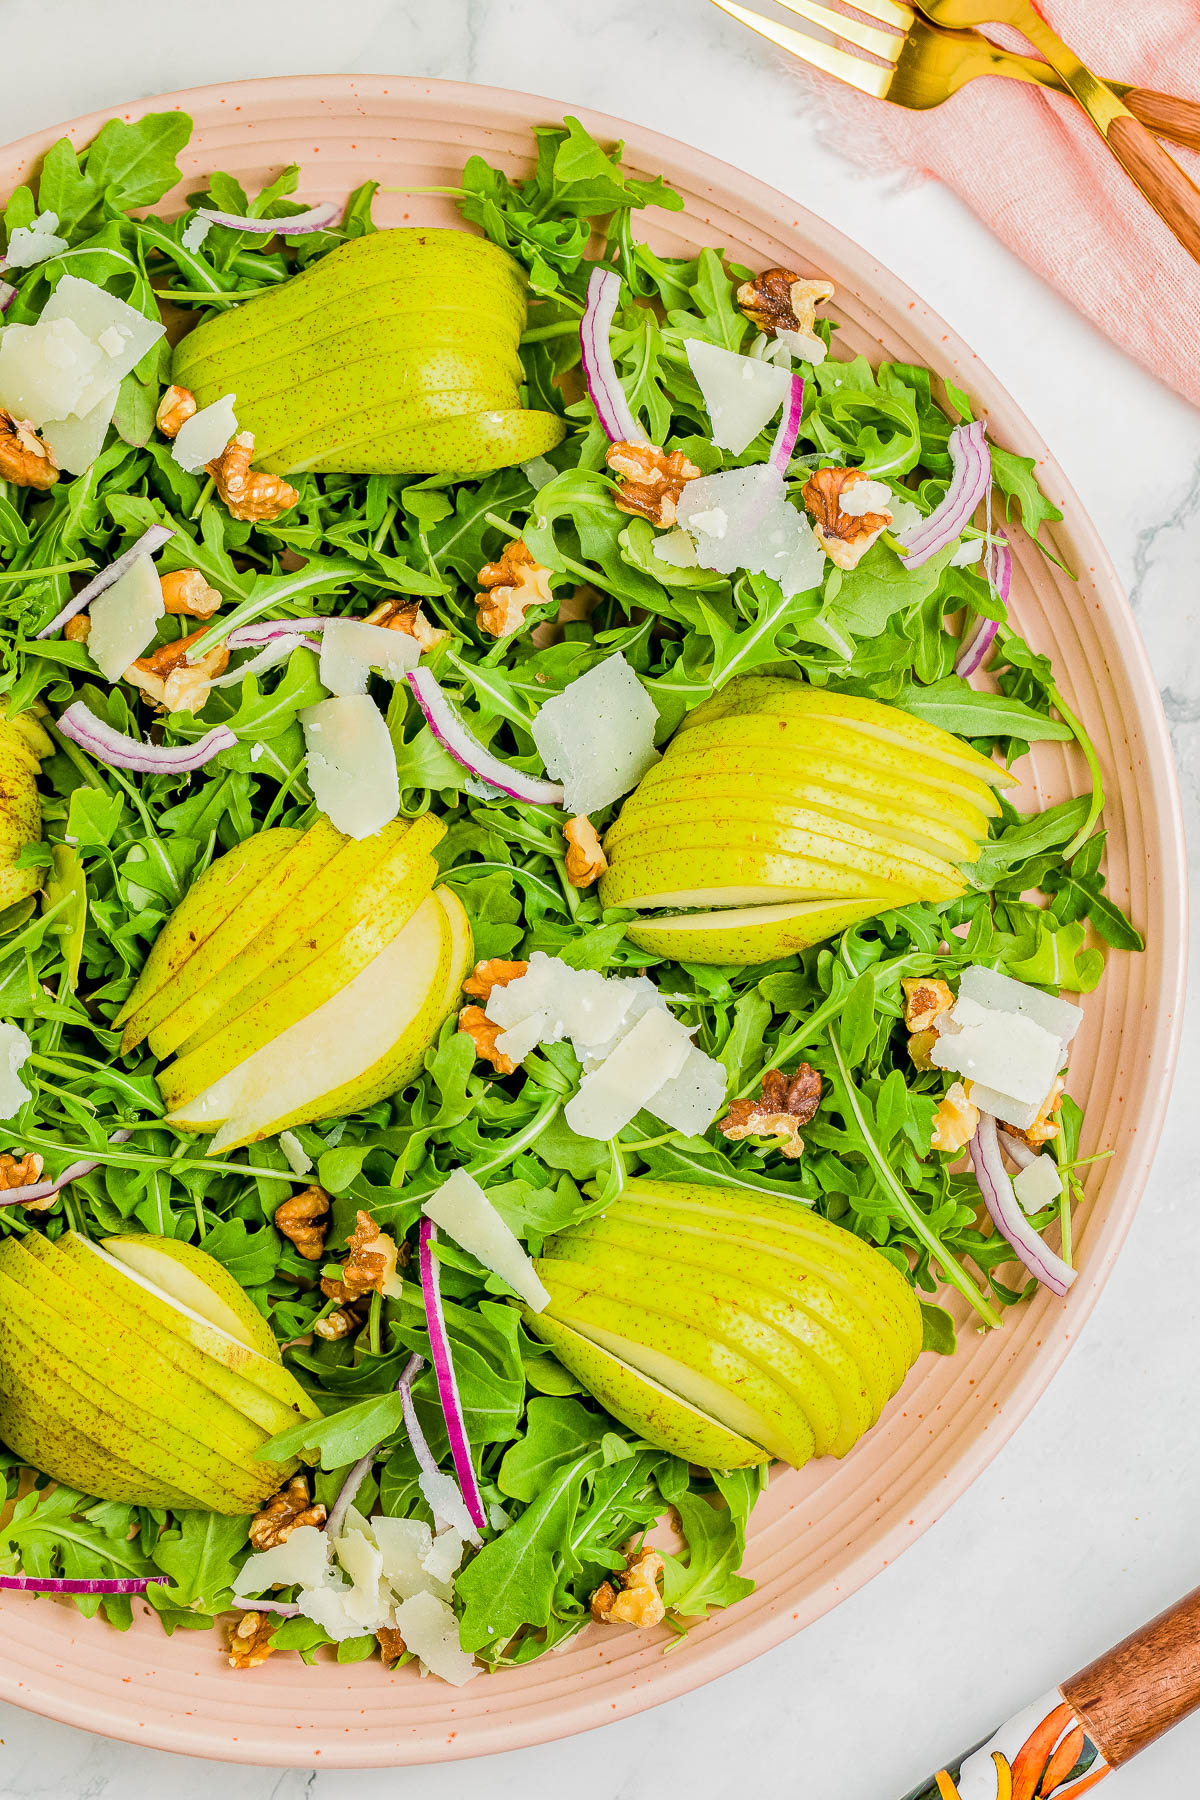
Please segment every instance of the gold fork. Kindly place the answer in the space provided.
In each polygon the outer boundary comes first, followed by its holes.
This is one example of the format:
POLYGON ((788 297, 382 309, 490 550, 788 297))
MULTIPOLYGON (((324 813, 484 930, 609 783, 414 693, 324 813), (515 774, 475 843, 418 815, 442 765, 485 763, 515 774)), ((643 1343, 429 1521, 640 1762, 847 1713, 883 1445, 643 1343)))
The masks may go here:
MULTIPOLYGON (((931 21, 898 0, 851 0, 859 11, 894 29, 882 31, 816 0, 777 0, 783 8, 885 62, 888 67, 772 20, 731 0, 712 0, 721 9, 784 50, 869 95, 918 111, 936 107, 978 76, 995 75, 1034 84, 1074 97, 1066 81, 1050 64, 998 48, 975 29, 957 29, 931 21)), ((1104 84, 1149 130, 1186 146, 1200 150, 1200 104, 1155 91, 1113 81, 1104 84)), ((990 0, 990 6, 973 9, 981 21, 1006 8, 1006 0, 990 0)), ((924 9, 931 12, 937 0, 929 0, 924 9)))

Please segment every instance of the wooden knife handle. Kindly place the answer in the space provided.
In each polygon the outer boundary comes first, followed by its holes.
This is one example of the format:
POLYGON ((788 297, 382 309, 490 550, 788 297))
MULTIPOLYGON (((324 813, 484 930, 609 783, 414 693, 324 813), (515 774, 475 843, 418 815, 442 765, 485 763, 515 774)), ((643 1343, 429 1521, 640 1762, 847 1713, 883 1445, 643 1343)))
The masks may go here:
POLYGON ((1200 191, 1139 120, 1123 114, 1112 119, 1105 135, 1110 148, 1151 204, 1194 260, 1200 263, 1200 191))
POLYGON ((1184 100, 1171 95, 1133 86, 1127 90, 1118 90, 1125 105, 1150 131, 1191 149, 1200 150, 1200 103, 1184 100))
POLYGON ((1063 1683, 1060 1690, 1112 1766, 1123 1764, 1200 1705, 1200 1587, 1063 1683))

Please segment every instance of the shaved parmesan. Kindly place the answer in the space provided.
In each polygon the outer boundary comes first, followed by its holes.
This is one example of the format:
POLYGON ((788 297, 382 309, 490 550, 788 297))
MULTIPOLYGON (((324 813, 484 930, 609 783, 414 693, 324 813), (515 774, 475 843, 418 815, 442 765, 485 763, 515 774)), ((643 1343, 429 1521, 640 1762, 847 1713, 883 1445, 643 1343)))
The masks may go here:
POLYGON ((723 1104, 727 1085, 727 1073, 721 1063, 692 1046, 689 1050, 679 1074, 664 1083, 647 1104, 647 1109, 668 1126, 689 1135, 703 1132, 710 1125, 723 1104))
MULTIPOLYGON (((1061 1040, 1025 1015, 988 1010, 960 994, 953 1008, 938 1021, 939 1034, 929 1053, 931 1061, 940 1069, 951 1070, 1014 1101, 1040 1106, 1050 1091, 1062 1061, 1061 1040)), ((984 1110, 991 1110, 972 1091, 973 1102, 984 1110)))
POLYGON ((30 1091, 21 1080, 19 1072, 31 1053, 32 1046, 27 1034, 13 1023, 0 1023, 0 1118, 11 1119, 31 1096, 30 1091))
POLYGON ((685 352, 711 418, 713 443, 735 454, 741 454, 777 413, 790 392, 791 380, 788 371, 768 362, 739 354, 702 340, 690 339, 684 341, 685 352))
POLYGON ((91 410, 81 416, 72 415, 63 419, 46 421, 42 428, 42 435, 50 446, 57 466, 71 475, 84 472, 100 453, 114 415, 119 389, 114 387, 103 394, 91 410))
POLYGON ((418 665, 420 651, 416 640, 408 634, 350 619, 336 618, 328 621, 322 634, 320 660, 320 681, 335 696, 363 695, 367 692, 368 675, 372 669, 380 670, 393 682, 418 665))
POLYGON ((549 1305, 549 1294, 537 1276, 529 1256, 479 1184, 465 1169, 456 1169, 440 1187, 423 1202, 422 1212, 464 1249, 516 1291, 536 1313, 549 1305))
POLYGON ((890 511, 891 490, 886 483, 870 478, 847 485, 838 497, 838 510, 848 516, 862 517, 869 513, 881 513, 890 511))
POLYGON ((815 366, 823 362, 828 354, 828 348, 824 341, 815 334, 781 328, 776 331, 776 341, 785 347, 788 352, 799 360, 815 366))
POLYGON ((60 419, 75 412, 103 360, 103 354, 70 319, 64 318, 30 325, 11 324, 0 333, 0 406, 13 416, 39 426, 46 420, 60 419))
POLYGON ((68 240, 56 235, 59 220, 56 212, 46 211, 35 217, 28 226, 15 227, 10 231, 5 252, 5 265, 12 270, 31 267, 69 249, 68 240))
POLYGON ((439 1471, 423 1472, 418 1477, 419 1488, 439 1527, 452 1528, 468 1543, 477 1548, 482 1541, 467 1509, 457 1482, 449 1476, 439 1471))
POLYGON ((622 654, 610 656, 542 706, 531 725, 533 739, 549 775, 564 784, 566 809, 573 814, 587 814, 608 805, 632 789, 659 757, 653 743, 658 716, 654 703, 622 654))
POLYGON ((456 1531, 447 1528, 436 1539, 425 1521, 381 1515, 370 1521, 383 1558, 383 1578, 396 1599, 401 1600, 420 1592, 432 1592, 447 1601, 453 1593, 452 1578, 461 1561, 463 1541, 456 1531), (456 1559, 444 1575, 440 1570, 449 1562, 451 1545, 457 1545, 456 1559), (445 1548, 439 1552, 434 1547, 445 1542, 445 1548))
POLYGON ((141 555, 115 583, 92 602, 89 611, 91 624, 87 644, 88 654, 109 682, 118 681, 154 638, 158 623, 165 611, 160 583, 152 558, 141 555))
POLYGON ((437 1535, 428 1551, 421 1559, 422 1570, 432 1583, 451 1583, 461 1564, 465 1546, 461 1536, 452 1528, 448 1528, 437 1535))
POLYGON ((686 484, 677 506, 678 523, 693 537, 700 566, 730 575, 743 568, 777 580, 786 596, 806 591, 820 582, 826 562, 805 515, 788 501, 782 476, 769 465, 761 464, 700 477, 686 484), (722 527, 716 531, 709 528, 715 519, 722 527))
POLYGON ((699 566, 699 557, 696 542, 688 532, 679 527, 654 538, 653 553, 656 559, 672 567, 693 568, 699 566))
POLYGON ((990 1087, 978 1081, 972 1081, 970 1089, 969 1100, 982 1112, 986 1112, 998 1120, 1019 1130, 1026 1130, 1037 1121, 1045 1099, 1031 1101, 1020 1101, 1005 1093, 990 1087))
POLYGON ((364 1530, 351 1530, 337 1540, 335 1554, 342 1569, 350 1579, 351 1587, 341 1598, 346 1613, 360 1630, 375 1629, 385 1621, 389 1608, 389 1598, 382 1592, 383 1558, 377 1545, 364 1530))
POLYGON ((981 965, 972 965, 962 972, 959 995, 986 1009, 1018 1013, 1059 1037, 1064 1047, 1070 1043, 1082 1022, 1082 1010, 1061 999, 1045 995, 1036 988, 981 965))
POLYGON ((191 219, 181 235, 181 243, 184 249, 194 252, 200 249, 213 226, 213 221, 197 213, 191 219))
POLYGON ((463 1685, 480 1673, 478 1665, 460 1647, 458 1621, 451 1607, 444 1601, 429 1593, 422 1593, 402 1602, 394 1613, 394 1624, 408 1649, 418 1656, 425 1668, 455 1686, 463 1685))
POLYGON ((308 756, 309 781, 316 804, 338 830, 357 841, 379 832, 399 812, 399 787, 394 748, 383 716, 368 695, 335 696, 299 712, 308 756))
MULTIPOLYGON (((492 989, 485 1009, 488 1018, 505 1027, 504 1037, 515 1036, 519 1028, 537 1023, 538 1035, 529 1043, 555 1043, 568 1036, 579 1054, 604 1046, 606 1051, 626 1027, 636 982, 619 978, 607 978, 595 971, 574 969, 558 958, 534 951, 525 975, 492 989)), ((644 977, 640 979, 657 1001, 657 991, 644 977)), ((505 1054, 516 1057, 514 1051, 501 1045, 505 1054)))
POLYGON ((269 1587, 293 1585, 315 1589, 323 1584, 329 1569, 330 1546, 324 1531, 314 1526, 299 1526, 292 1530, 285 1542, 248 1558, 234 1577, 233 1591, 238 1597, 259 1594, 269 1587))
POLYGON ((76 410, 85 414, 100 404, 110 390, 115 389, 164 335, 165 328, 158 318, 150 318, 89 280, 64 274, 41 314, 41 323, 70 320, 100 352, 102 359, 76 410))
POLYGON ((657 1009, 646 1013, 597 1069, 584 1077, 579 1089, 563 1110, 566 1122, 578 1135, 606 1141, 611 1139, 645 1107, 652 1106, 653 1098, 665 1084, 681 1073, 692 1045, 688 1030, 666 1010, 657 1009))
POLYGON ((301 1176, 309 1174, 314 1166, 311 1158, 305 1151, 296 1136, 292 1132, 284 1130, 279 1135, 279 1143, 287 1161, 294 1174, 301 1176))
POLYGON ((1024 1210, 1028 1213, 1037 1212, 1057 1199, 1062 1194, 1062 1182, 1057 1163, 1052 1155, 1040 1154, 1013 1178, 1014 1190, 1024 1210))
MULTIPOLYGON (((317 1623, 333 1641, 339 1642, 365 1634, 364 1624, 351 1611, 349 1601, 353 1590, 331 1578, 322 1585, 301 1590, 296 1597, 296 1603, 301 1614, 317 1623)), ((384 1624, 386 1613, 378 1622, 384 1624)))
POLYGON ((234 411, 235 394, 227 394, 194 414, 181 426, 172 446, 171 456, 185 471, 197 473, 208 463, 220 456, 239 429, 234 411))

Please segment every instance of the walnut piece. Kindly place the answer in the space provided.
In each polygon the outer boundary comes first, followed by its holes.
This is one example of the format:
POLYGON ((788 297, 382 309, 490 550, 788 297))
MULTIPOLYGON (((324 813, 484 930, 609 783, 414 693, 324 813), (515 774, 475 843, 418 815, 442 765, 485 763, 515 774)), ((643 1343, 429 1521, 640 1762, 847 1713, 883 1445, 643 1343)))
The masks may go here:
POLYGON ((479 572, 478 581, 481 591, 477 599, 476 623, 481 631, 498 638, 508 635, 522 624, 526 612, 531 606, 545 604, 551 600, 550 571, 536 562, 522 539, 516 538, 506 546, 498 562, 485 565, 479 572))
POLYGON ((17 420, 7 411, 0 409, 0 479, 17 486, 45 490, 56 484, 60 473, 53 460, 50 448, 36 433, 30 422, 17 420))
POLYGON ((601 1584, 591 1597, 590 1608, 593 1619, 605 1623, 626 1623, 641 1629, 653 1627, 664 1619, 666 1607, 658 1585, 664 1573, 663 1559, 656 1550, 645 1549, 628 1556, 626 1572, 601 1584))
POLYGON ((167 712, 199 712, 207 701, 212 681, 227 668, 230 653, 225 645, 219 645, 195 661, 188 661, 188 649, 203 635, 206 628, 201 628, 183 637, 159 646, 150 656, 137 659, 125 672, 124 678, 137 686, 159 707, 167 712))
POLYGON ((496 1037, 506 1028, 488 1019, 482 1006, 473 1005, 463 1008, 459 1013, 458 1030, 469 1035, 474 1044, 477 1058, 490 1062, 500 1076, 515 1072, 516 1062, 496 1049, 496 1037))
POLYGON ((232 439, 220 456, 206 465, 207 472, 213 478, 219 495, 233 518, 241 521, 261 523, 273 520, 296 504, 299 494, 280 476, 250 469, 255 441, 253 432, 241 431, 232 439))
POLYGON ((230 1626, 228 1665, 235 1669, 249 1669, 262 1666, 273 1652, 271 1640, 274 1628, 263 1613, 248 1610, 230 1626))
MULTIPOLYGON (((42 1157, 34 1153, 27 1153, 19 1160, 9 1153, 0 1153, 0 1191, 8 1191, 38 1183, 42 1175, 44 1165, 42 1157)), ((55 1204, 56 1196, 50 1195, 41 1200, 31 1200, 21 1203, 27 1211, 48 1211, 55 1204)))
POLYGON ((351 1307, 343 1306, 326 1316, 315 1321, 313 1327, 314 1334, 327 1341, 337 1341, 358 1331, 364 1323, 363 1315, 351 1307))
POLYGON ((407 1651, 402 1635, 396 1628, 385 1626, 376 1630, 375 1634, 379 1647, 381 1661, 388 1666, 393 1666, 407 1651))
POLYGON ((947 983, 939 978, 922 977, 902 980, 901 985, 905 998, 904 1024, 910 1032, 924 1032, 932 1029, 936 1020, 954 1005, 954 996, 947 983))
POLYGON ((199 569, 189 568, 164 574, 159 580, 165 611, 172 615, 186 615, 206 620, 214 615, 222 603, 222 593, 209 585, 199 569))
POLYGON ((566 872, 569 883, 580 890, 592 884, 607 872, 609 865, 602 849, 597 831, 588 817, 580 815, 570 819, 564 827, 564 837, 567 843, 566 872))
POLYGON ((676 524, 678 501, 687 482, 699 477, 702 471, 679 450, 668 454, 659 447, 640 442, 620 441, 610 446, 606 459, 608 468, 619 478, 619 489, 615 502, 619 510, 645 518, 660 528, 676 524))
POLYGON ((367 614, 363 622, 410 636, 415 640, 421 653, 431 652, 451 635, 447 630, 435 627, 424 617, 418 602, 407 602, 394 599, 382 602, 367 614))
POLYGON ((801 1127, 809 1123, 818 1109, 822 1091, 822 1077, 808 1063, 802 1063, 791 1078, 777 1070, 770 1070, 763 1076, 761 1097, 734 1099, 725 1117, 718 1121, 717 1129, 728 1139, 738 1140, 753 1136, 772 1136, 781 1140, 779 1147, 786 1158, 795 1159, 802 1155, 804 1146, 799 1134, 801 1127))
POLYGON ((249 1540, 254 1550, 261 1552, 285 1543, 294 1530, 302 1526, 323 1527, 326 1521, 326 1508, 322 1503, 311 1503, 305 1478, 297 1474, 252 1520, 248 1531, 249 1540))
POLYGON ((801 491, 805 506, 814 521, 813 529, 817 542, 837 567, 847 570, 855 568, 879 537, 892 523, 892 513, 887 510, 858 514, 847 512, 840 505, 841 496, 860 482, 869 478, 859 469, 827 468, 814 472, 801 491))
POLYGON ((313 1184, 294 1194, 277 1208, 273 1216, 276 1229, 292 1242, 299 1254, 310 1261, 321 1261, 329 1222, 330 1196, 321 1186, 313 1184))
POLYGON ((398 1247, 394 1238, 379 1229, 368 1213, 360 1209, 357 1213, 355 1230, 348 1239, 349 1251, 339 1279, 322 1278, 321 1288, 326 1297, 343 1302, 352 1302, 371 1292, 394 1295, 397 1290, 398 1247))
POLYGON ((526 974, 529 966, 526 961, 508 961, 497 957, 476 963, 473 972, 463 984, 463 992, 485 1006, 495 986, 504 986, 526 974))
POLYGON ((1060 1135, 1061 1124, 1053 1115, 1060 1113, 1066 1078, 1058 1076, 1034 1123, 1028 1128, 1023 1130, 1006 1124, 1002 1126, 1003 1130, 1025 1142, 1028 1146, 1037 1150, 1060 1135))
POLYGON ((970 1100, 968 1091, 962 1082, 955 1081, 950 1087, 937 1108, 930 1146, 937 1151, 954 1153, 962 1150, 974 1138, 979 1122, 979 1110, 970 1100))
POLYGON ((739 287, 736 298, 739 307, 765 334, 788 334, 784 340, 797 354, 814 363, 823 360, 828 347, 815 333, 815 306, 831 299, 835 291, 832 283, 824 280, 810 280, 777 266, 739 287))
POLYGON ((86 611, 75 615, 64 624, 63 631, 63 636, 67 641, 82 642, 87 642, 90 636, 90 618, 86 611))
POLYGON ((163 435, 172 439, 176 437, 183 424, 197 412, 197 403, 194 396, 189 390, 177 385, 171 385, 165 391, 156 410, 156 426, 163 435))

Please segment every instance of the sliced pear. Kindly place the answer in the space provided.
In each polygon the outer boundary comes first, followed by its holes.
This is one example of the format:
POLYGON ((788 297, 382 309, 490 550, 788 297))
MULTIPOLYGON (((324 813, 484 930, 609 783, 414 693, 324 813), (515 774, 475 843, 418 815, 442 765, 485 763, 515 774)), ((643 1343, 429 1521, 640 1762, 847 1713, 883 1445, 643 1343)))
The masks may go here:
MULTIPOLYGON (((370 837, 357 840, 344 837, 322 818, 277 873, 278 887, 288 889, 285 905, 276 906, 277 891, 269 903, 249 899, 210 940, 217 966, 196 970, 204 979, 188 984, 189 990, 149 1035, 150 1047, 160 1059, 171 1054, 203 1028, 261 974, 269 974, 281 958, 296 945, 310 945, 314 960, 335 943, 345 927, 347 898, 386 864, 393 869, 392 879, 412 862, 425 867, 430 847, 445 833, 442 821, 426 813, 418 822, 397 818, 370 837), (301 881, 294 870, 309 839, 316 840, 309 856, 317 858, 317 867, 301 881), (322 854, 331 837, 337 844, 331 857, 322 854)), ((185 978, 210 947, 206 945, 184 970, 185 978)))
MULTIPOLYGON (((296 829, 278 828, 253 835, 214 862, 191 886, 157 937, 133 989, 113 1023, 123 1025, 179 974, 180 967, 246 897, 254 892, 303 835, 296 829)), ((140 1036, 127 1033, 121 1049, 128 1050, 140 1040, 140 1036)))
POLYGON ((286 473, 310 471, 346 470, 364 473, 432 473, 449 470, 462 475, 487 473, 544 455, 559 444, 566 435, 566 421, 553 413, 516 408, 508 409, 480 409, 380 431, 370 414, 360 416, 333 447, 322 451, 315 437, 291 445, 288 451, 264 460, 263 467, 286 473))
POLYGON ((279 1362, 279 1347, 269 1324, 234 1277, 216 1259, 191 1243, 152 1234, 131 1234, 101 1239, 102 1247, 119 1262, 136 1271, 165 1293, 262 1355, 279 1362))
POLYGON ((365 1108, 410 1080, 442 1022, 453 940, 447 910, 431 895, 380 955, 335 997, 288 1029, 168 1119, 179 1130, 218 1131, 209 1146, 209 1155, 262 1138, 287 1126, 365 1108))
POLYGON ((704 726, 714 720, 754 714, 803 714, 847 725, 875 739, 928 755, 997 788, 1014 785, 1018 778, 956 736, 893 705, 782 677, 753 675, 737 678, 686 717, 680 728, 681 732, 704 726))
POLYGON ((14 1386, 7 1390, 0 1381, 0 1437, 15 1454, 56 1481, 90 1495, 128 1504, 175 1510, 202 1510, 204 1502, 178 1485, 141 1470, 83 1433, 72 1413, 72 1396, 68 1395, 60 1406, 42 1390, 33 1402, 29 1380, 36 1382, 36 1362, 21 1348, 16 1348, 8 1375, 14 1386))
MULTIPOLYGON (((105 1295, 104 1303, 120 1311, 135 1308, 148 1315, 155 1326, 160 1327, 239 1375, 288 1411, 288 1425, 294 1424, 299 1417, 318 1419, 322 1414, 289 1371, 279 1362, 247 1348, 243 1341, 223 1331, 88 1240, 71 1231, 56 1240, 56 1250, 77 1263, 85 1280, 105 1295)), ((266 1429, 273 1429, 267 1420, 259 1419, 266 1429)))
POLYGON ((913 884, 886 877, 887 859, 880 857, 878 869, 857 868, 835 861, 758 849, 695 845, 683 846, 669 841, 656 855, 617 856, 599 884, 603 906, 646 910, 694 905, 712 907, 781 903, 791 899, 884 897, 888 905, 901 907, 923 898, 954 898, 966 884, 947 880, 940 895, 921 890, 913 884), (705 886, 693 885, 701 876, 705 886))
POLYGON ((127 1019, 122 1045, 126 1052, 156 1031, 165 1019, 202 990, 271 920, 294 904, 317 879, 346 841, 323 816, 296 840, 270 870, 268 877, 251 883, 239 901, 203 941, 193 945, 169 979, 147 997, 127 1019))
POLYGON ((445 914, 450 932, 448 973, 440 1004, 441 1015, 443 1019, 458 1005, 463 982, 473 962, 473 937, 469 915, 459 896, 450 888, 443 886, 436 889, 434 897, 445 914))
POLYGON ((627 834, 612 846, 610 862, 652 860, 664 850, 695 850, 710 865, 714 847, 748 858, 748 873, 763 853, 814 860, 857 872, 886 884, 942 894, 947 888, 959 892, 964 884, 960 870, 946 860, 894 842, 874 832, 796 808, 788 822, 762 819, 753 809, 723 810, 710 803, 702 820, 687 808, 668 820, 633 821, 627 834))
MULTIPOLYGON (((535 1261, 537 1273, 553 1297, 543 1316, 560 1320, 751 1442, 761 1443, 773 1455, 799 1468, 815 1454, 815 1439, 807 1413, 788 1390, 755 1363, 686 1315, 649 1310, 636 1300, 608 1293, 596 1272, 586 1265, 545 1256, 535 1261)), ((659 1295, 650 1296, 657 1308, 659 1295)))
MULTIPOLYGON (((852 925, 889 909, 896 903, 883 897, 866 899, 789 901, 662 916, 633 922, 627 927, 628 940, 650 953, 674 961, 742 966, 786 957, 833 936, 852 925)), ((688 904, 690 900, 674 896, 669 904, 688 904)))
POLYGON ((666 1450, 696 1466, 726 1470, 760 1465, 771 1460, 766 1449, 735 1432, 557 1318, 525 1312, 526 1327, 550 1347, 559 1361, 608 1411, 655 1446, 666 1450))

